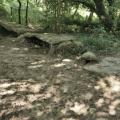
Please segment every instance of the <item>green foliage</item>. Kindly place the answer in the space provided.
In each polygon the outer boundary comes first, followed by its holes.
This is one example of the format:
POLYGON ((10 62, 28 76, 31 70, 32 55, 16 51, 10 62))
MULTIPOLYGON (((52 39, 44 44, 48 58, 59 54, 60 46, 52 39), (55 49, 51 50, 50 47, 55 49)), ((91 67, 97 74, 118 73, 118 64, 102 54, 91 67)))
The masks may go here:
MULTIPOLYGON (((49 25, 49 30, 53 32, 53 31, 57 32, 64 32, 66 28, 71 29, 70 31, 76 31, 72 29, 75 27, 81 26, 85 23, 83 22, 88 22, 85 16, 81 15, 81 11, 86 10, 86 12, 90 12, 94 13, 98 16, 97 20, 98 22, 98 18, 103 25, 104 27, 108 27, 109 31, 112 31, 118 29, 117 25, 118 26, 120 18, 120 0, 111 1, 110 3, 110 0, 98 1, 100 0, 80 0, 76 1, 72 0, 29 0, 29 4, 28 17, 29 22, 33 24, 39 24, 43 26, 48 27, 49 25)), ((7 20, 9 21, 10 20, 14 22, 17 22, 18 20, 18 7, 19 5, 17 0, 0 0, 0 5, 2 9, 1 11, 3 11, 3 9, 9 13, 9 17, 7 20), (11 14, 11 7, 12 9, 12 17, 11 14), (10 19, 9 18, 12 18, 12 20, 10 19)), ((25 21, 26 3, 28 1, 24 0, 20 0, 22 4, 21 13, 22 20, 22 24, 24 24, 25 21)), ((93 22, 96 21, 96 17, 93 16, 94 20, 93 22)))
POLYGON ((0 6, 0 19, 7 19, 9 15, 8 11, 1 5, 0 6))
POLYGON ((93 31, 93 33, 84 39, 82 41, 84 45, 85 46, 86 46, 88 50, 97 51, 114 51, 115 49, 117 50, 117 48, 115 48, 114 44, 115 46, 115 42, 116 43, 120 44, 119 41, 113 34, 107 33, 103 27, 98 28, 96 30, 96 27, 93 31))

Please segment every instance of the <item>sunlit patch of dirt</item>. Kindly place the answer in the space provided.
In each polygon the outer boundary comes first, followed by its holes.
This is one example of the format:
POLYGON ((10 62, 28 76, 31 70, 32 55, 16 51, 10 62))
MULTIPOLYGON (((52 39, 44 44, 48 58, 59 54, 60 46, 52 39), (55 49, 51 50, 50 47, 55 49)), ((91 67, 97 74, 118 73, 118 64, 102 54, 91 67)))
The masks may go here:
MULTIPOLYGON (((104 117, 104 115, 109 116, 109 115, 112 116, 116 116, 118 112, 119 115, 120 99, 120 78, 116 76, 110 75, 112 76, 108 76, 104 78, 102 78, 98 81, 96 86, 94 87, 97 92, 102 91, 101 98, 98 99, 96 103, 96 106, 99 110, 99 108, 105 112, 103 115, 104 117), (105 111, 104 109, 105 107, 105 111)), ((101 115, 102 117, 102 114, 101 115)))
MULTIPOLYGON (((43 83, 40 83, 32 81, 29 84, 29 80, 24 80, 26 81, 16 82, 5 82, 0 84, 0 89, 1 87, 0 93, 1 97, 0 106, 0 117, 3 119, 8 116, 8 117, 13 115, 11 114, 15 114, 16 115, 17 110, 18 112, 26 110, 30 111, 36 106, 33 104, 37 103, 40 103, 44 101, 45 100, 49 100, 50 98, 53 102, 58 103, 60 101, 60 97, 59 92, 56 87, 53 86, 47 87, 47 84, 43 83)), ((1 82, 2 80, 2 79, 0 80, 1 82)), ((49 107, 51 107, 50 105, 49 107)), ((41 105, 42 107, 42 104, 41 105)))

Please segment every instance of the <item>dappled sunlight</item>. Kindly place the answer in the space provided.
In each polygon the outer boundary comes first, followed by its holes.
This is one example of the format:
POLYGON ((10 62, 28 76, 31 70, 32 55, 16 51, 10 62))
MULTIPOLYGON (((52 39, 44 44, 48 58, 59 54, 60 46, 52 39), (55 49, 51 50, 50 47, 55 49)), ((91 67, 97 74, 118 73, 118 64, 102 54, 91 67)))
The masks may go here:
POLYGON ((78 66, 75 62, 74 60, 70 59, 62 59, 61 62, 58 63, 57 60, 55 64, 51 65, 52 68, 59 68, 64 67, 65 69, 69 69, 78 67, 78 66))
POLYGON ((88 111, 88 108, 90 108, 83 103, 81 104, 77 102, 75 102, 73 107, 72 107, 69 109, 79 115, 87 115, 88 111))
POLYGON ((103 106, 105 101, 103 100, 105 99, 101 98, 97 101, 96 101, 95 105, 98 107, 102 107, 103 106))
POLYGON ((40 98, 43 98, 45 96, 42 94, 28 94, 30 95, 26 95, 26 98, 30 103, 40 100, 40 98))
POLYGON ((29 86, 29 84, 23 84, 19 86, 18 89, 21 93, 22 92, 29 90, 27 89, 29 86))
POLYGON ((90 100, 94 97, 93 94, 94 93, 88 92, 86 93, 85 93, 81 95, 84 100, 90 100))
POLYGON ((7 49, 10 54, 9 56, 5 50, 3 57, 2 55, 1 59, 1 63, 0 96, 0 119, 3 120, 7 119, 12 120, 40 120, 38 119, 45 120, 77 120, 81 119, 82 120, 90 119, 91 120, 109 120, 105 118, 111 118, 119 115, 120 107, 120 82, 119 77, 112 76, 102 77, 98 75, 89 73, 83 70, 83 65, 80 60, 81 56, 77 56, 73 58, 72 56, 68 57, 64 57, 60 56, 54 57, 47 55, 38 54, 38 51, 32 51, 31 48, 24 47, 20 47, 20 50, 15 46, 12 47, 8 47, 7 49), (30 50, 27 52, 25 51, 30 50), (2 79, 7 78, 9 79, 2 79))
POLYGON ((111 77, 107 77, 106 79, 109 83, 110 84, 111 92, 114 93, 120 92, 120 78, 113 76, 109 76, 111 77))
POLYGON ((44 65, 36 65, 32 66, 28 66, 29 69, 33 69, 42 67, 44 65))
POLYGON ((67 101, 65 104, 65 108, 63 109, 61 109, 61 113, 64 115, 65 115, 69 112, 71 111, 77 115, 79 116, 83 115, 86 116, 89 112, 89 105, 85 104, 87 103, 83 103, 75 102, 67 101))
POLYGON ((19 48, 11 48, 12 51, 19 51, 21 49, 19 48))
POLYGON ((99 112, 97 112, 96 115, 98 118, 98 120, 101 118, 104 120, 105 119, 107 118, 105 117, 109 117, 109 116, 108 112, 104 112, 103 110, 103 112, 101 111, 99 112))
POLYGON ((4 84, 0 84, 0 88, 6 88, 12 85, 9 83, 2 83, 4 84))
POLYGON ((24 51, 28 51, 30 49, 26 48, 23 48, 24 51))
POLYGON ((31 117, 26 117, 21 115, 22 116, 15 117, 14 115, 11 119, 10 117, 10 120, 29 120, 30 118, 31 117))
POLYGON ((96 102, 95 104, 97 108, 101 108, 102 109, 106 106, 107 113, 106 114, 102 114, 104 115, 108 114, 112 116, 116 115, 117 113, 117 111, 119 107, 120 103, 120 98, 119 100, 120 94, 120 78, 115 76, 109 75, 111 76, 108 76, 104 78, 102 78, 98 81, 96 86, 94 87, 97 92, 102 91, 102 98, 99 98, 96 102))
POLYGON ((73 61, 70 59, 63 59, 62 62, 67 62, 65 63, 69 62, 68 63, 73 61))
MULTIPOLYGON (((70 120, 74 119, 77 120, 77 118, 88 117, 89 115, 94 116, 98 118, 104 118, 112 116, 115 116, 118 112, 117 113, 119 104, 120 106, 119 93, 119 88, 114 86, 120 85, 119 84, 119 78, 114 76, 104 77, 106 78, 101 78, 97 81, 96 82, 95 87, 91 84, 85 83, 85 87, 81 80, 77 81, 79 76, 73 80, 73 76, 68 74, 61 71, 59 71, 56 75, 52 80, 53 81, 46 81, 44 82, 36 81, 32 78, 30 78, 26 80, 19 80, 15 82, 10 82, 7 79, 2 81, 2 79, 1 78, 0 85, 0 89, 1 87, 0 93, 2 101, 0 103, 1 109, 0 113, 0 117, 5 116, 11 116, 10 119, 13 117, 13 120, 18 118, 18 120, 19 120, 20 116, 16 117, 15 111, 17 111, 17 114, 21 114, 25 111, 33 115, 37 119, 52 114, 52 115, 56 114, 60 114, 61 118, 61 119, 70 120), (84 94, 81 90, 82 90, 82 86, 84 90, 85 88, 84 94), (97 92, 98 95, 100 93, 100 97, 99 95, 96 96, 96 92, 97 92), (94 88, 94 92, 90 89, 94 88), (4 107, 5 111, 2 111, 4 107), (87 91, 87 89, 90 90, 91 91, 87 91), (79 87, 74 87, 74 86, 78 86, 79 87), (15 117, 12 115, 15 114, 15 117)), ((33 62, 32 65, 43 64, 44 62, 40 61, 42 62, 33 62)), ((67 65, 72 62, 70 61, 72 60, 63 60, 67 65)), ((26 116, 22 116, 22 118, 27 118, 26 116)), ((81 75, 81 79, 85 76, 81 75)), ((90 76, 88 79, 91 80, 90 76)), ((73 74, 76 75, 78 74, 73 74)))
POLYGON ((72 118, 64 118, 61 120, 78 120, 80 119, 72 118))
POLYGON ((14 109, 16 107, 29 106, 29 103, 22 99, 16 99, 15 101, 11 101, 11 104, 14 109))
POLYGON ((31 92, 35 93, 39 93, 40 89, 41 91, 42 86, 39 84, 33 84, 35 85, 28 86, 28 90, 31 92))
MULTIPOLYGON (((9 116, 11 120, 15 120, 20 119, 20 116, 16 117, 16 113, 19 114, 21 114, 21 112, 28 111, 34 109, 38 106, 38 107, 43 105, 40 103, 46 100, 50 100, 54 103, 59 104, 60 100, 61 100, 60 95, 59 88, 60 87, 52 85, 47 87, 46 88, 47 84, 45 83, 37 83, 32 79, 27 79, 29 80, 25 80, 16 82, 10 82, 6 81, 6 82, 0 84, 0 89, 1 87, 0 93, 2 100, 0 100, 0 107, 1 105, 0 112, 0 118, 3 118, 5 116, 9 116), (12 115, 15 114, 15 116, 12 115), (4 111, 3 109, 4 107, 4 111)), ((35 116, 38 117, 39 117, 50 112, 52 112, 52 106, 50 105, 48 105, 44 107, 44 110, 40 111, 39 109, 35 111, 34 112, 35 116)), ((22 118, 25 118, 26 120, 30 117, 27 117, 23 115, 22 118)))
POLYGON ((49 94, 50 96, 53 97, 52 99, 54 99, 55 100, 56 99, 57 100, 57 97, 59 96, 60 93, 59 93, 59 87, 58 86, 55 86, 53 85, 47 88, 47 94, 49 94), (56 97, 55 96, 56 96, 56 97), (55 98, 54 97, 55 97, 55 98))
POLYGON ((2 45, 1 47, 0 45, 1 48, 5 48, 6 47, 2 45))
POLYGON ((13 39, 12 42, 13 42, 17 41, 13 39))
POLYGON ((74 103, 68 100, 67 101, 65 104, 65 106, 62 110, 61 108, 61 112, 63 115, 67 114, 67 113, 74 104, 74 103))
MULTIPOLYGON (((17 107, 14 108, 14 107, 9 108, 9 107, 6 109, 0 111, 0 118, 3 118, 4 120, 4 117, 11 118, 12 116, 16 116, 16 113, 17 115, 20 111, 22 113, 23 112, 27 112, 25 111, 30 109, 28 107, 27 109, 24 107, 19 107, 21 106, 17 107)), ((23 115, 24 117, 24 114, 23 115)))
POLYGON ((0 95, 11 95, 15 93, 15 91, 13 90, 0 90, 0 95))
POLYGON ((110 105, 109 106, 109 114, 112 115, 116 115, 116 110, 120 103, 120 100, 119 99, 115 99, 117 100, 112 101, 110 105))
POLYGON ((34 65, 43 63, 47 62, 44 60, 40 60, 42 61, 37 61, 30 64, 34 65))
POLYGON ((0 120, 120 120, 120 76, 119 78, 120 70, 120 42, 119 38, 120 28, 120 14, 116 14, 119 10, 120 0, 105 0, 40 0, 0 0, 0 120))
POLYGON ((44 113, 43 111, 38 111, 36 114, 36 115, 39 119, 44 113))
POLYGON ((57 68, 62 67, 66 65, 63 63, 57 63, 51 66, 57 68))
POLYGON ((109 94, 115 93, 116 94, 120 92, 120 78, 115 76, 108 76, 110 77, 101 78, 98 82, 97 84, 99 85, 95 86, 95 89, 103 89, 105 93, 107 92, 109 94))
POLYGON ((45 60, 41 60, 41 61, 32 62, 30 66, 28 66, 28 69, 32 69, 39 68, 43 67, 43 66, 46 61, 45 60))

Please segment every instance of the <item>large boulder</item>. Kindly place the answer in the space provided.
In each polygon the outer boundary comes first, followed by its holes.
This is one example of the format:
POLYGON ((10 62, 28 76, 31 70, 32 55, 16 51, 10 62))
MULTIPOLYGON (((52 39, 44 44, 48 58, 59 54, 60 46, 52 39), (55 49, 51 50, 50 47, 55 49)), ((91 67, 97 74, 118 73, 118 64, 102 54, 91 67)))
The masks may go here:
POLYGON ((120 58, 109 57, 105 57, 107 58, 102 59, 99 63, 91 65, 85 65, 84 68, 85 70, 96 73, 103 74, 116 74, 120 75, 120 58))
POLYGON ((82 53, 81 59, 84 61, 86 62, 84 63, 93 62, 97 62, 98 60, 98 59, 94 53, 89 51, 87 53, 86 51, 83 55, 82 53))

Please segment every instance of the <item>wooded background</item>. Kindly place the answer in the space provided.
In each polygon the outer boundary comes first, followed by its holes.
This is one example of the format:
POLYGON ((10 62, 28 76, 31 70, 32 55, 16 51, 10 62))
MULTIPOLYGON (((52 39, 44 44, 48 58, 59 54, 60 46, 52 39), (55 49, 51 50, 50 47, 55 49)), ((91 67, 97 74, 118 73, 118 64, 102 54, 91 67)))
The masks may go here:
POLYGON ((73 32, 83 30, 88 30, 89 32, 89 27, 103 26, 104 27, 106 31, 116 33, 114 32, 119 31, 120 27, 119 18, 120 20, 120 1, 118 0, 68 0, 11 0, 1 0, 0 3, 0 19, 4 19, 8 21, 15 22, 25 25, 30 25, 30 24, 43 27, 47 30, 50 31, 54 31, 58 33, 60 32, 71 31, 73 32))

